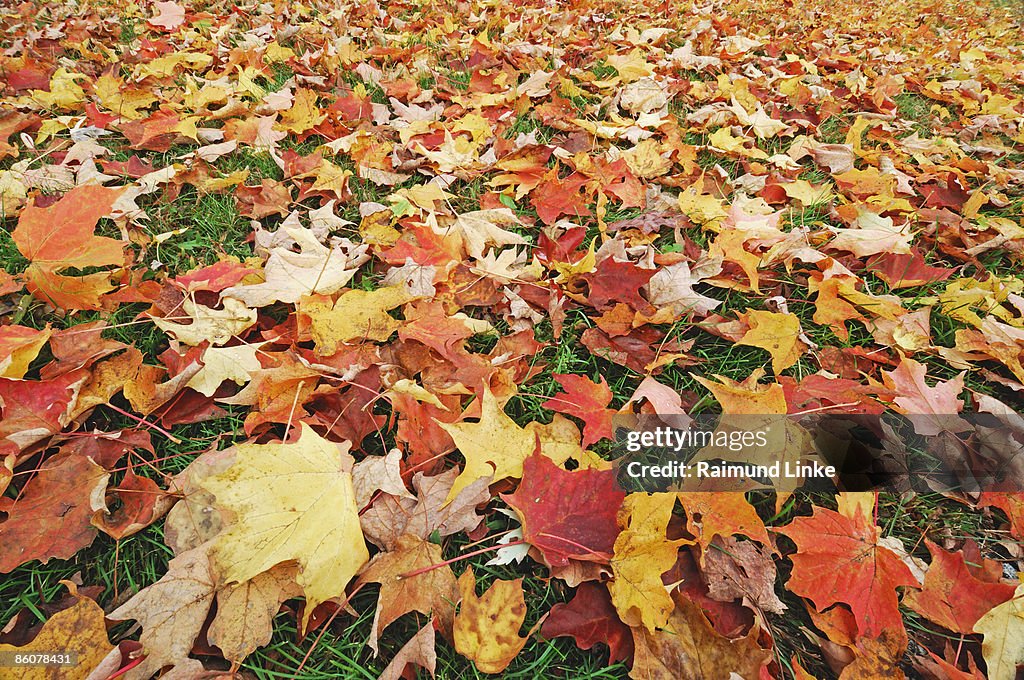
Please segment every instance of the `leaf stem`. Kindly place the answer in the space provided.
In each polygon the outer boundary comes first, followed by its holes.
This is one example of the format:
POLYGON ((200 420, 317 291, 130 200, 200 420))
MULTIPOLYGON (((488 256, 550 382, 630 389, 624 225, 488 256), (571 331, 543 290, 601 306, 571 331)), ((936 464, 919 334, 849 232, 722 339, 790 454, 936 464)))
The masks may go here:
POLYGON ((478 555, 508 547, 526 544, 526 540, 519 540, 508 543, 492 546, 475 550, 441 562, 425 566, 399 575, 398 579, 410 578, 478 555))

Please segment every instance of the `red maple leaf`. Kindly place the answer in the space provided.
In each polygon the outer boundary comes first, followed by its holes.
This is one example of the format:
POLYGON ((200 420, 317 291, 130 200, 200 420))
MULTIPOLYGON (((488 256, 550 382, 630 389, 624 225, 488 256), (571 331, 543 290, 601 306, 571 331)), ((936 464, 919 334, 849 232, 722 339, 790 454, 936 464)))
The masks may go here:
POLYGON ((898 608, 897 587, 919 585, 911 570, 895 553, 879 544, 880 530, 862 510, 853 517, 815 506, 812 517, 799 517, 778 531, 794 541, 799 549, 790 558, 794 566, 787 587, 794 593, 812 600, 819 612, 839 602, 850 606, 861 634, 875 639, 888 629, 902 629, 903 625, 898 608))
POLYGON ((600 383, 596 383, 584 376, 554 374, 554 378, 562 387, 564 391, 545 401, 542 407, 579 418, 585 422, 582 444, 584 448, 604 438, 613 438, 612 417, 615 411, 607 408, 612 398, 612 393, 603 377, 600 383))
POLYGON ((550 566, 567 566, 570 559, 595 562, 606 562, 610 559, 618 532, 617 513, 626 494, 615 485, 615 473, 611 470, 582 469, 574 472, 564 471, 545 456, 535 454, 524 461, 522 482, 514 494, 503 495, 503 499, 516 510, 522 521, 524 540, 539 549, 550 566))
POLYGON ((570 602, 556 604, 551 610, 541 629, 541 634, 547 638, 566 636, 573 637, 580 649, 588 650, 601 642, 609 647, 609 664, 628 659, 633 655, 633 643, 630 628, 619 619, 606 588, 597 582, 583 582, 570 602))
POLYGON ((611 302, 622 302, 637 310, 653 310, 651 304, 640 295, 639 289, 647 284, 656 270, 639 268, 633 262, 616 260, 610 257, 599 263, 595 272, 584 276, 590 287, 589 301, 597 310, 609 307, 611 302))

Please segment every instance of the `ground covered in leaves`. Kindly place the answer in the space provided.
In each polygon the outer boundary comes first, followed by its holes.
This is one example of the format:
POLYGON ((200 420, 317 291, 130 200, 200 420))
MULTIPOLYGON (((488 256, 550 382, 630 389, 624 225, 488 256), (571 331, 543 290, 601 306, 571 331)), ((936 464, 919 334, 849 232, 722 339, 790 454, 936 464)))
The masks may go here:
POLYGON ((1 678, 401 677, 503 673, 509 677, 1013 679, 1024 656, 1024 592, 1018 586, 1024 507, 1019 459, 1004 460, 1006 491, 626 493, 615 484, 613 419, 648 414, 988 414, 1002 423, 979 433, 926 421, 924 432, 955 460, 994 438, 1020 452, 1024 382, 1024 122, 1024 54, 1013 8, 974 0, 755 0, 650 6, 634 2, 112 2, 4 2, 0 10, 0 653, 76 651, 74 667, 0 667, 1 678))

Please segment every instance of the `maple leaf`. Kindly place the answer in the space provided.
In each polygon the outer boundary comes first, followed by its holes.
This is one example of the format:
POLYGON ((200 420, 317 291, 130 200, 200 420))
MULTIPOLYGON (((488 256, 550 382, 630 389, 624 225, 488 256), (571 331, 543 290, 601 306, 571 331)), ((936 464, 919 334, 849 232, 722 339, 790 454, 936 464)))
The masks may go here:
POLYGON ((955 415, 963 409, 963 402, 958 398, 964 387, 964 372, 951 380, 938 382, 934 387, 930 387, 925 380, 927 368, 924 364, 905 357, 894 370, 881 372, 885 385, 896 393, 894 402, 901 412, 908 415, 914 426, 915 431, 922 436, 934 436, 944 431, 959 432, 970 426, 955 415))
POLYGON ((695 536, 702 550, 702 559, 716 535, 726 539, 735 534, 745 535, 766 546, 770 544, 767 532, 763 523, 752 506, 747 502, 742 492, 729 493, 685 492, 677 492, 677 497, 687 513, 687 529, 695 536))
POLYGON ((871 520, 870 513, 862 506, 857 506, 848 515, 815 506, 811 517, 798 517, 786 526, 775 530, 790 538, 797 546, 797 552, 790 557, 794 567, 787 585, 790 591, 812 600, 819 612, 840 601, 851 608, 860 633, 868 637, 878 637, 888 629, 902 629, 903 624, 898 611, 897 586, 918 586, 918 581, 900 557, 880 543, 880 530, 871 520))
POLYGON ((889 253, 883 253, 875 256, 868 260, 867 267, 892 288, 903 288, 920 286, 946 280, 955 273, 955 270, 931 266, 926 263, 922 255, 916 250, 912 250, 909 254, 889 253))
POLYGON ((258 344, 243 344, 230 347, 207 347, 203 352, 202 358, 203 366, 189 379, 186 386, 208 397, 212 397, 223 382, 231 381, 238 385, 244 385, 250 381, 252 372, 260 371, 262 367, 257 356, 263 343, 258 344))
POLYGON ((585 424, 582 445, 585 448, 602 439, 614 439, 614 432, 612 426, 612 416, 615 412, 607 407, 612 399, 612 393, 603 377, 600 383, 596 383, 584 376, 561 374, 551 375, 562 387, 564 391, 545 401, 541 406, 556 411, 580 418, 585 424))
POLYGON ((563 636, 573 637, 579 649, 590 650, 598 643, 607 644, 609 651, 609 664, 631 658, 633 654, 633 642, 630 628, 620 621, 606 588, 596 582, 586 582, 580 585, 571 602, 555 604, 541 627, 541 634, 548 638, 563 636))
POLYGON ((567 566, 569 559, 604 562, 610 558, 619 529, 616 522, 616 516, 625 495, 615 484, 615 473, 611 470, 584 469, 574 472, 568 472, 560 468, 543 455, 534 454, 523 462, 523 480, 514 494, 503 496, 504 500, 517 511, 521 519, 524 539, 543 553, 545 561, 552 566, 567 566))
POLYGON ((405 671, 409 664, 414 664, 428 670, 432 677, 435 675, 436 659, 434 625, 432 618, 393 656, 391 661, 381 674, 377 680, 399 680, 406 677, 405 671))
POLYGON ((3 410, 3 417, 0 421, 0 436, 22 448, 26 447, 61 431, 70 421, 76 402, 76 394, 89 377, 87 370, 79 369, 49 380, 27 381, 0 378, 0 404, 3 410))
POLYGON ((477 669, 486 673, 499 673, 505 669, 524 646, 532 633, 533 629, 523 638, 519 634, 527 612, 523 594, 522 579, 511 580, 496 580, 482 596, 477 597, 475 593, 476 578, 470 567, 459 577, 458 586, 461 596, 461 604, 454 621, 454 643, 457 651, 474 662, 477 669))
POLYGON ((988 679, 993 680, 1013 680, 1017 675, 1017 667, 1024 662, 1024 585, 1018 585, 1013 598, 993 608, 982 616, 974 625, 974 632, 983 635, 982 652, 988 668, 988 679))
POLYGON ((714 376, 722 382, 714 382, 700 376, 692 375, 694 379, 707 388, 721 405, 724 414, 750 414, 755 415, 788 413, 785 392, 780 384, 776 383, 761 385, 757 382, 764 372, 759 368, 741 383, 722 376, 714 376))
POLYGON ((623 622, 633 627, 642 626, 651 632, 667 623, 674 606, 672 600, 662 582, 661 575, 675 564, 679 546, 687 542, 683 539, 673 541, 667 540, 666 532, 675 502, 675 494, 649 494, 628 495, 620 514, 620 523, 626 524, 614 543, 614 555, 610 563, 615 577, 608 586, 612 601, 623 622))
POLYGON ((402 534, 391 550, 377 554, 360 572, 358 583, 372 582, 382 584, 368 642, 369 646, 377 653, 379 635, 389 625, 403 615, 412 611, 434 616, 443 631, 451 631, 454 613, 454 604, 459 598, 459 588, 450 567, 446 565, 409 576, 404 575, 444 562, 440 546, 412 534, 402 534))
POLYGON ((207 342, 221 346, 256 323, 257 313, 235 298, 225 298, 221 309, 214 309, 194 302, 187 298, 182 301, 182 312, 192 319, 192 323, 183 324, 157 317, 153 318, 154 324, 183 343, 194 346, 207 342))
POLYGON ((692 312, 699 316, 705 316, 720 305, 721 301, 701 294, 693 290, 693 286, 708 277, 720 273, 721 269, 720 263, 708 262, 698 263, 692 271, 688 263, 680 262, 660 269, 651 277, 647 284, 648 298, 651 304, 660 309, 669 309, 673 314, 680 315, 692 312))
POLYGON ((487 488, 489 479, 480 479, 465 486, 455 494, 450 493, 459 474, 452 468, 434 476, 417 473, 413 476, 413 487, 416 491, 416 500, 383 493, 376 502, 361 515, 361 523, 367 538, 385 549, 393 549, 401 535, 408 533, 426 539, 435 532, 442 537, 463 531, 472 531, 480 524, 482 517, 476 513, 476 507, 490 498, 487 488))
POLYGON ((758 610, 782 614, 787 607, 779 598, 775 591, 776 567, 767 550, 751 541, 741 541, 732 536, 722 538, 717 536, 710 545, 715 549, 703 551, 701 555, 705 568, 703 573, 707 583, 709 596, 718 600, 742 599, 744 604, 758 610))
POLYGON ((235 285, 224 289, 221 295, 239 300, 246 306, 256 308, 276 302, 296 303, 302 296, 316 293, 325 294, 335 293, 348 283, 361 265, 368 261, 367 246, 355 246, 344 241, 329 249, 318 241, 312 230, 299 227, 290 227, 283 230, 301 248, 298 254, 289 248, 279 247, 272 249, 264 269, 264 282, 247 285, 235 285))
POLYGON ((30 204, 22 211, 17 226, 11 235, 19 251, 31 263, 24 273, 28 288, 35 296, 60 308, 72 310, 101 308, 100 296, 113 289, 108 272, 102 272, 70 277, 59 272, 70 268, 81 269, 125 264, 124 243, 116 239, 93 235, 98 219, 109 214, 124 190, 92 185, 73 188, 52 205, 42 208, 30 204))
POLYGON ((87 457, 66 454, 49 460, 42 464, 38 473, 29 481, 18 499, 0 498, 0 510, 9 515, 0 525, 0 573, 9 573, 18 566, 31 560, 39 560, 44 563, 53 558, 66 559, 93 542, 97 534, 96 528, 90 523, 93 514, 92 503, 98 496, 101 500, 110 474, 87 457))
POLYGON ((23 378, 33 360, 37 357, 40 351, 50 338, 51 332, 49 326, 44 330, 38 330, 18 325, 7 325, 0 327, 0 377, 18 379, 23 378))
POLYGON ((376 341, 386 341, 402 323, 389 315, 388 311, 414 299, 404 286, 390 286, 372 291, 350 290, 345 292, 332 304, 321 296, 307 297, 300 301, 299 310, 309 317, 311 334, 321 356, 330 356, 336 352, 340 344, 363 338, 376 341))
POLYGON ((143 630, 140 638, 146 657, 134 670, 135 677, 148 678, 165 666, 175 665, 186 659, 202 627, 214 598, 216 586, 206 547, 199 547, 183 553, 170 560, 166 574, 157 582, 147 587, 109 614, 108 618, 117 621, 132 619, 139 621, 143 630))
MULTIPOLYGON (((31 642, 18 646, 0 643, 0 656, 10 664, 15 655, 51 655, 55 653, 71 655, 75 660, 75 665, 85 669, 91 669, 98 665, 113 647, 109 644, 102 608, 90 598, 78 594, 76 585, 70 581, 61 581, 76 599, 73 605, 56 613, 46 620, 31 642)), ((49 680, 58 676, 61 667, 31 664, 27 665, 14 662, 16 669, 9 677, 16 677, 26 680, 49 680)))
POLYGON ((270 642, 273 632, 273 620, 284 600, 301 596, 301 591, 294 581, 295 575, 293 565, 279 565, 244 582, 227 586, 218 591, 216 598, 217 613, 210 625, 207 634, 210 643, 218 647, 226 659, 239 664, 252 652, 270 642))
POLYGON ((648 284, 655 272, 649 269, 641 269, 631 262, 618 260, 610 257, 598 263, 596 271, 582 277, 588 282, 590 290, 588 300, 595 308, 604 309, 612 302, 622 302, 637 310, 649 309, 652 305, 640 295, 639 290, 648 284))
POLYGON ((228 583, 246 581, 282 562, 295 559, 300 566, 297 578, 308 601, 302 625, 306 626, 315 607, 330 598, 343 594, 347 584, 369 557, 360 529, 351 476, 352 459, 347 452, 349 444, 337 445, 323 439, 305 424, 300 424, 300 436, 293 443, 237 445, 234 464, 222 473, 205 479, 201 486, 215 496, 217 505, 235 513, 235 520, 217 537, 211 555, 228 583))
POLYGON ((507 246, 524 245, 528 242, 524 237, 504 227, 523 227, 521 220, 509 208, 496 208, 465 213, 458 215, 451 227, 452 232, 460 237, 466 253, 472 258, 479 259, 483 257, 488 246, 500 247, 507 246))
POLYGON ((536 443, 536 434, 518 426, 505 412, 488 385, 485 384, 480 409, 480 417, 477 423, 460 422, 454 423, 434 422, 450 435, 465 459, 465 465, 449 491, 446 501, 455 498, 462 489, 478 479, 485 478, 495 481, 508 478, 520 478, 523 473, 523 462, 533 453, 536 443))
POLYGON ((758 646, 756 628, 742 638, 729 639, 715 631, 698 605, 690 600, 679 598, 675 608, 662 630, 655 631, 642 627, 633 628, 635 652, 630 677, 638 680, 680 678, 699 678, 709 680, 729 680, 736 675, 745 678, 761 677, 763 667, 771 657, 771 652, 758 646))
POLYGON ((130 467, 118 487, 109 490, 108 495, 113 496, 117 499, 118 505, 112 513, 106 503, 95 497, 91 499, 91 507, 94 512, 91 523, 108 535, 118 540, 139 532, 160 518, 174 502, 153 480, 136 475, 130 467))
POLYGON ((737 344, 759 347, 768 351, 772 358, 772 370, 777 376, 781 371, 794 365, 806 348, 800 337, 801 333, 799 319, 794 314, 769 312, 761 310, 748 310, 741 318, 748 324, 749 330, 738 340, 737 344))
POLYGON ((910 592, 904 599, 904 604, 928 619, 954 632, 966 634, 972 633, 975 623, 989 610, 1011 599, 1014 595, 1014 586, 994 580, 983 580, 967 565, 963 554, 944 550, 926 539, 926 544, 932 557, 932 562, 925 576, 922 590, 910 592))

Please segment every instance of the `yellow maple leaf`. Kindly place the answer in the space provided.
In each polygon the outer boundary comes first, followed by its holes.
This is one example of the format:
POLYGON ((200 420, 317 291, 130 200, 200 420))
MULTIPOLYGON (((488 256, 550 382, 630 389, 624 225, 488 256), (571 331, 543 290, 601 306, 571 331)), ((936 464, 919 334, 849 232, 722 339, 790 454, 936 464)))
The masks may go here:
POLYGON ((720 404, 725 414, 787 414, 787 404, 782 386, 777 383, 761 385, 757 382, 764 374, 763 369, 757 369, 741 383, 719 375, 713 375, 721 382, 715 382, 699 376, 690 374, 697 381, 709 390, 720 404))
MULTIPOLYGON (((75 664, 80 664, 81 668, 93 668, 98 665, 112 648, 108 640, 104 620, 104 612, 96 602, 78 593, 75 584, 70 581, 61 581, 78 600, 71 607, 61 610, 49 618, 32 641, 24 646, 0 644, 0 657, 11 661, 16 655, 39 656, 67 655, 76 657, 75 664)), ((7 666, 7 674, 1 674, 6 678, 18 678, 22 680, 47 680, 60 677, 72 677, 76 674, 61 666, 30 665, 7 666)))
POLYGON ((1012 599, 995 607, 980 618, 974 625, 974 631, 983 635, 982 653, 988 666, 989 677, 993 680, 1011 680, 1016 677, 1016 668, 1024 659, 1024 585, 1019 585, 1016 590, 1012 599))
POLYGON ((783 370, 795 364, 807 347, 800 339, 800 322, 796 315, 789 313, 775 313, 762 310, 748 310, 743 318, 750 328, 736 344, 759 347, 771 353, 773 372, 777 375, 783 370))
POLYGON ((304 297, 300 302, 300 311, 311 318, 311 334, 320 356, 330 356, 336 352, 339 344, 358 339, 365 339, 383 342, 401 326, 401 322, 389 315, 388 311, 415 298, 402 286, 390 286, 372 291, 350 290, 341 295, 333 305, 324 297, 304 297))
POLYGON ((302 422, 299 438, 293 443, 245 444, 237 446, 234 463, 226 471, 202 481, 202 487, 215 496, 216 505, 233 513, 235 518, 216 539, 211 553, 227 584, 244 582, 286 561, 296 561, 299 567, 296 580, 303 589, 307 601, 302 627, 306 626, 315 607, 330 598, 343 595, 348 583, 369 557, 360 526, 351 473, 353 461, 348 452, 350 445, 328 442, 302 422))
POLYGON ((666 533, 676 498, 673 493, 635 493, 627 496, 620 514, 620 523, 625 525, 614 544, 614 554, 610 563, 614 576, 608 587, 612 602, 624 623, 634 627, 642 625, 651 632, 665 625, 673 609, 673 602, 660 576, 675 564, 679 546, 688 542, 684 539, 668 541, 666 533))
POLYGON ((474 662, 478 670, 487 673, 499 673, 504 670, 524 646, 533 630, 524 637, 519 636, 519 631, 525 619, 526 609, 521 578, 514 580, 496 580, 480 598, 475 595, 475 576, 471 568, 463 573, 458 582, 461 598, 460 610, 454 620, 454 643, 457 651, 474 662))
POLYGON ((317 106, 317 93, 307 88, 299 88, 295 91, 293 105, 281 113, 281 118, 276 127, 296 134, 304 132, 323 122, 327 117, 317 106))
POLYGON ((481 414, 478 422, 436 423, 450 435, 465 459, 464 469, 453 484, 445 503, 450 502, 467 485, 481 478, 491 478, 495 481, 507 478, 518 478, 522 476, 524 460, 533 453, 537 436, 533 432, 519 426, 507 415, 489 387, 485 384, 481 407, 481 414))
POLYGON ((717 230, 719 225, 728 215, 728 211, 724 208, 721 200, 709 194, 701 193, 700 188, 695 184, 682 191, 678 197, 678 205, 680 210, 698 225, 702 225, 712 230, 717 230))

